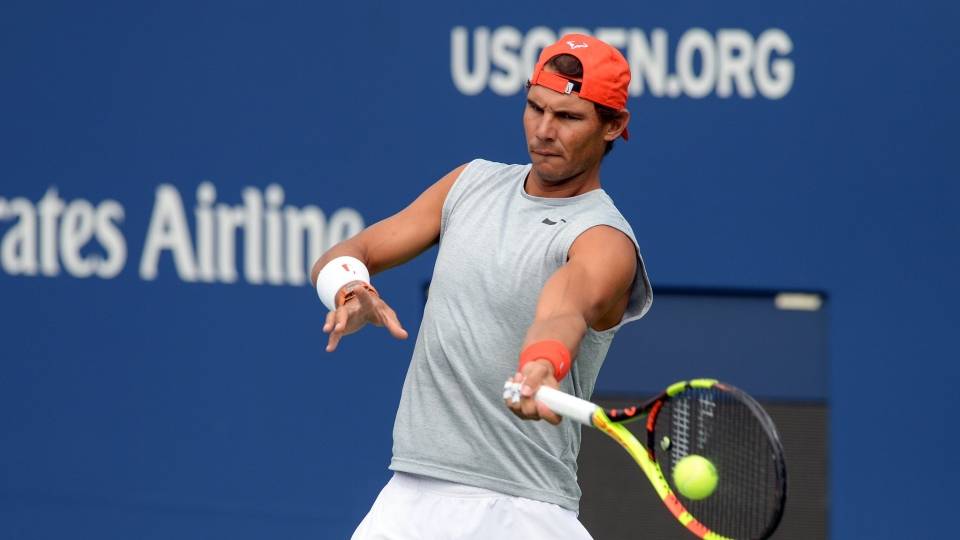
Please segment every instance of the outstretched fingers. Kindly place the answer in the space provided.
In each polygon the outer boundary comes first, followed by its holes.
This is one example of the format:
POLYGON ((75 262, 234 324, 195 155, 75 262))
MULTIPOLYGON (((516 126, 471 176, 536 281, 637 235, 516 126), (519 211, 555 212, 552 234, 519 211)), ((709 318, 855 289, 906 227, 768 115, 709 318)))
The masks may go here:
POLYGON ((402 326, 394 310, 385 304, 384 305, 384 309, 381 315, 384 325, 393 337, 400 339, 405 339, 408 337, 408 333, 402 326))
POLYGON ((392 336, 399 339, 406 339, 408 335, 407 331, 403 328, 394 310, 388 306, 384 300, 375 296, 365 289, 360 289, 357 293, 357 299, 360 304, 360 312, 373 314, 371 322, 377 325, 386 327, 392 336))
POLYGON ((323 327, 323 332, 330 333, 333 328, 334 324, 335 316, 335 311, 329 311, 326 316, 325 321, 323 327))
POLYGON ((346 327, 348 315, 348 310, 341 307, 331 314, 333 314, 332 321, 332 326, 326 349, 327 352, 333 352, 337 347, 341 338, 344 335, 346 327))
POLYGON ((329 334, 326 351, 331 353, 335 350, 343 336, 355 332, 368 323, 386 327, 390 334, 397 339, 407 339, 408 333, 401 324, 395 311, 391 308, 381 299, 364 288, 358 287, 353 298, 349 298, 346 302, 335 310, 328 313, 322 330, 329 334))

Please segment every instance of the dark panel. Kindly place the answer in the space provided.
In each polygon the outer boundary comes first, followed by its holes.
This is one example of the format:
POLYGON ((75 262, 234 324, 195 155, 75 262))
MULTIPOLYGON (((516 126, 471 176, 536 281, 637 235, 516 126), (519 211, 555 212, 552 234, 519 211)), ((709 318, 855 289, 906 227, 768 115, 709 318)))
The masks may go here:
MULTIPOLYGON (((654 393, 674 381, 698 377, 709 377, 732 382, 753 396, 801 401, 821 401, 827 399, 827 314, 824 306, 814 309, 781 309, 776 306, 776 292, 732 290, 690 290, 657 288, 654 293, 654 308, 641 321, 625 325, 614 340, 597 384, 597 391, 609 395, 625 395, 635 393, 654 393)), ((823 295, 806 295, 807 299, 825 303, 823 295)))
MULTIPOLYGON (((580 518, 596 540, 648 539, 667 540, 688 540, 693 537, 670 515, 643 474, 626 452, 608 437, 595 430, 585 428, 579 462, 579 481, 583 491, 580 518)), ((781 524, 773 538, 780 540, 807 540, 827 538, 827 407, 819 404, 762 403, 778 427, 785 450, 788 473, 787 507, 781 524)), ((608 406, 619 406, 628 402, 598 399, 596 403, 608 406)))

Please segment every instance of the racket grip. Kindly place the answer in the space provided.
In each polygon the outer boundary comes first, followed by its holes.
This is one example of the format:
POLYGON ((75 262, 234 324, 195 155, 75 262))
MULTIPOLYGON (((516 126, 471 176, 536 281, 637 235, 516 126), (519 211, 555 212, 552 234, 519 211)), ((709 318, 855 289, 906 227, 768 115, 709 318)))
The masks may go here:
POLYGON ((587 426, 592 426, 592 417, 598 406, 590 402, 549 387, 541 386, 536 395, 536 399, 544 404, 554 412, 562 416, 569 418, 587 426))

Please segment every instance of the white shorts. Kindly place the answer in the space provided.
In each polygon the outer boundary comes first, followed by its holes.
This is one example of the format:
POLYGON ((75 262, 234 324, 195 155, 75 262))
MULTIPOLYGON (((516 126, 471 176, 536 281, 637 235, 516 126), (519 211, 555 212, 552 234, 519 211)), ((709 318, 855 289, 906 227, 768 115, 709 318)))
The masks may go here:
POLYGON ((576 513, 553 504, 508 495, 484 489, 406 473, 396 472, 380 493, 369 512, 353 534, 353 540, 592 540, 589 534, 578 520, 576 513))

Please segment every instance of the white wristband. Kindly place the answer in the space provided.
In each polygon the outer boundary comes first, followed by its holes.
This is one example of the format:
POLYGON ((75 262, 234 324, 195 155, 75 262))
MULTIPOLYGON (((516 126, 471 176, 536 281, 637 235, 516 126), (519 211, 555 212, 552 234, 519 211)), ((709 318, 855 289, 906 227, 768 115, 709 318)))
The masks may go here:
POLYGON ((341 256, 332 260, 325 265, 318 275, 316 287, 319 298, 328 309, 332 311, 336 309, 336 294, 344 285, 353 281, 361 281, 370 285, 369 271, 361 261, 353 257, 341 256))

